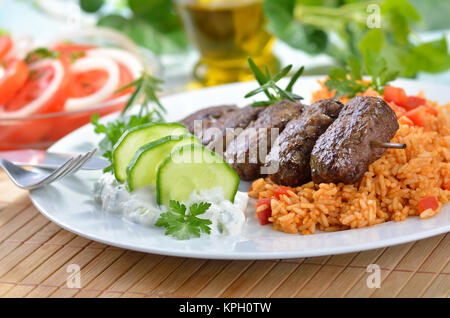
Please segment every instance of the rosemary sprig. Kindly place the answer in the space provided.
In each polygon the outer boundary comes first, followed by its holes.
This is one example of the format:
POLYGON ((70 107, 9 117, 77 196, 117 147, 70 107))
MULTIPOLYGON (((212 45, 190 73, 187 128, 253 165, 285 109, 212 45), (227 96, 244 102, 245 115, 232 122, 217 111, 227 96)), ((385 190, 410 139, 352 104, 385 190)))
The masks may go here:
POLYGON ((244 96, 248 98, 263 92, 269 100, 252 102, 252 106, 258 107, 263 106, 268 106, 276 102, 286 99, 292 101, 304 99, 300 96, 292 93, 293 86, 302 74, 304 70, 303 66, 298 70, 297 70, 284 90, 277 85, 277 82, 287 75, 292 68, 292 65, 288 65, 272 76, 267 66, 264 67, 264 72, 259 68, 256 65, 250 57, 248 61, 250 67, 260 87, 251 91, 244 96))
POLYGON ((160 121, 163 119, 163 115, 167 112, 163 105, 160 102, 156 94, 158 91, 162 91, 159 85, 163 83, 163 80, 157 78, 152 76, 148 72, 143 72, 141 77, 117 90, 116 93, 121 92, 131 87, 135 87, 134 91, 127 102, 122 112, 122 116, 129 111, 134 105, 140 104, 139 117, 151 113, 155 113, 160 121), (157 107, 153 107, 154 104, 157 107))

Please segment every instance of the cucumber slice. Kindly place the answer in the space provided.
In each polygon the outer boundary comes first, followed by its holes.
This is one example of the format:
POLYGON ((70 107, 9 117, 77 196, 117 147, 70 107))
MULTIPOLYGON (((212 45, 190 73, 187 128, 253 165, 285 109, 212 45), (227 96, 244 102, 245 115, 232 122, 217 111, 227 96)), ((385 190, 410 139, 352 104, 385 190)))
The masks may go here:
POLYGON ((154 184, 156 183, 156 179, 157 171, 159 166, 175 147, 178 147, 193 144, 201 144, 199 140, 193 135, 183 135, 179 136, 167 136, 147 144, 139 148, 127 169, 128 183, 129 188, 131 191, 147 185, 154 184))
POLYGON ((239 178, 235 171, 218 155, 210 150, 200 145, 188 145, 174 149, 169 156, 160 165, 158 170, 156 183, 158 204, 168 206, 170 200, 187 201, 194 190, 198 191, 211 189, 217 187, 222 187, 225 199, 233 202, 239 185, 239 178))
POLYGON ((170 135, 181 135, 188 134, 187 129, 182 124, 176 123, 152 123, 135 127, 126 131, 121 137, 118 142, 114 145, 112 157, 113 168, 116 179, 120 182, 125 182, 127 177, 127 167, 133 158, 137 150, 144 145, 148 143, 170 135))

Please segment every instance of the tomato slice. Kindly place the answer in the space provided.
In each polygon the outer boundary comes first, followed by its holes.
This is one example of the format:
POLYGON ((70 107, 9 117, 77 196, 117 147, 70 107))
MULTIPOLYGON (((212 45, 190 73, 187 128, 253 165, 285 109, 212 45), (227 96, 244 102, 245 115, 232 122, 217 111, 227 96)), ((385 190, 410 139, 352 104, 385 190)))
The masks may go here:
POLYGON ((23 147, 38 147, 43 142, 45 143, 44 137, 52 128, 54 123, 49 118, 31 119, 25 118, 29 115, 53 112, 62 110, 67 97, 67 90, 70 77, 70 61, 65 57, 61 56, 58 60, 43 60, 29 66, 33 72, 19 92, 8 102, 0 113, 0 117, 24 117, 20 125, 4 126, 0 131, 0 147, 14 148, 23 147), (51 68, 53 66, 58 65, 59 70, 51 68), (55 78, 57 74, 59 78, 55 78))
MULTIPOLYGON (((100 90, 104 86, 108 79, 108 73, 104 70, 98 69, 100 70, 92 70, 84 72, 77 73, 72 76, 72 80, 69 86, 69 90, 68 95, 69 98, 80 98, 88 96, 93 94, 100 90)), ((119 68, 119 83, 117 89, 118 89, 130 83, 134 80, 133 76, 130 71, 126 67, 119 63, 117 63, 119 68)), ((114 94, 107 98, 106 101, 115 99, 116 98, 133 92, 135 88, 131 87, 119 92, 114 94)))
POLYGON ((404 107, 408 102, 408 98, 404 90, 401 88, 390 86, 386 86, 384 89, 384 99, 388 102, 392 102, 399 106, 404 107))
POLYGON ((21 114, 27 115, 32 114, 40 114, 60 111, 64 108, 64 103, 67 98, 67 90, 69 82, 70 72, 70 62, 66 57, 62 56, 56 60, 48 59, 37 62, 30 66, 31 74, 18 94, 4 106, 5 112, 15 112, 22 110, 21 114), (27 111, 30 104, 35 103, 40 98, 40 104, 27 111))
POLYGON ((1 36, 0 39, 0 61, 2 61, 6 55, 7 55, 11 48, 12 48, 13 44, 12 40, 10 36, 1 36))
POLYGON ((92 70, 84 72, 77 73, 72 76, 72 80, 69 86, 68 97, 71 98, 79 98, 87 96, 93 94, 102 88, 105 84, 108 78, 108 73, 103 70, 92 70))
POLYGON ((6 103, 14 97, 14 96, 24 84, 27 80, 29 71, 27 64, 23 61, 16 58, 11 58, 3 64, 5 64, 4 73, 2 77, 0 77, 0 106, 6 103))

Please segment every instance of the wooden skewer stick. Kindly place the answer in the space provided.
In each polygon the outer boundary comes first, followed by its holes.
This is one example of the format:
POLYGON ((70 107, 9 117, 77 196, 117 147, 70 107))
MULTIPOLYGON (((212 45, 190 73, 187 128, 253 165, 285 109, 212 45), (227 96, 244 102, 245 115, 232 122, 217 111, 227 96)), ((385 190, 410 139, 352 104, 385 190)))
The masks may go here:
POLYGON ((406 144, 402 143, 397 143, 383 142, 371 141, 370 143, 372 147, 379 148, 389 148, 400 149, 404 149, 406 148, 406 144))

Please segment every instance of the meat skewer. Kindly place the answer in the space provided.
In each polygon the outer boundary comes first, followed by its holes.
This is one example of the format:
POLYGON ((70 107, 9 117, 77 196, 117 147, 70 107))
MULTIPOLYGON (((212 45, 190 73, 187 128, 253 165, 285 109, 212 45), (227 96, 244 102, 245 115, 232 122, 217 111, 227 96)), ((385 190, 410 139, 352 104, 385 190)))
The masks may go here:
POLYGON ((382 142, 371 141, 370 145, 373 147, 378 148, 387 148, 400 149, 404 149, 406 148, 406 144, 402 143, 398 143, 382 142))
POLYGON ((225 159, 238 174, 241 179, 246 180, 252 180, 260 176, 260 167, 264 165, 265 157, 270 150, 273 142, 272 137, 273 129, 278 129, 278 131, 282 131, 288 122, 299 115, 304 110, 304 105, 299 102, 295 102, 284 100, 263 109, 259 114, 257 119, 250 124, 236 139, 229 143, 225 155, 225 159), (261 149, 262 146, 266 149, 261 149))
POLYGON ((305 110, 296 118, 292 119, 278 137, 266 159, 266 167, 277 170, 273 173, 270 172, 272 181, 276 183, 291 186, 297 186, 310 181, 311 179, 310 158, 311 152, 317 140, 335 120, 344 106, 341 102, 335 99, 325 99, 316 102, 309 106, 305 106, 305 110))
POLYGON ((316 183, 343 183, 348 184, 357 183, 368 169, 370 164, 381 157, 385 152, 390 140, 393 138, 399 127, 396 114, 382 98, 358 96, 350 100, 344 107, 339 116, 318 139, 312 151, 310 161, 312 180, 316 183))

